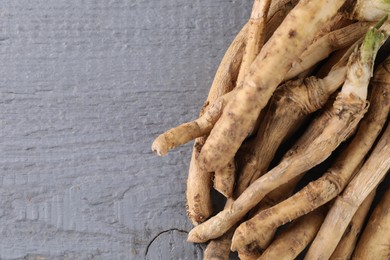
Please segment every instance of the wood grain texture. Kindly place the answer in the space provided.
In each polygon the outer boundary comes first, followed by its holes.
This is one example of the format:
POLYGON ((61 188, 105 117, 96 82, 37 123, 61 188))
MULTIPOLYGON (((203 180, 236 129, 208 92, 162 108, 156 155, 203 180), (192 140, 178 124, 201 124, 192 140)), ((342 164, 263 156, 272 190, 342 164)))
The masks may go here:
POLYGON ((206 96, 217 66, 224 52, 249 15, 251 1, 220 0, 214 1, 165 0, 2 0, 0 15, 0 259, 202 259, 202 251, 199 246, 185 243, 185 238, 190 226, 185 214, 185 185, 192 144, 171 152, 167 157, 159 158, 152 154, 150 146, 154 137, 174 125, 195 118, 206 96))

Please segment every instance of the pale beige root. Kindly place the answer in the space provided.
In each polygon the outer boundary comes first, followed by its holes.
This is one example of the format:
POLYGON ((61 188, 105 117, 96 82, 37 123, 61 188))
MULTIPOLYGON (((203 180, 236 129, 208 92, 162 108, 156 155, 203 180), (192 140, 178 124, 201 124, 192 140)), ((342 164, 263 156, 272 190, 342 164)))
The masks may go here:
POLYGON ((369 157, 357 175, 352 180, 341 195, 336 200, 326 217, 305 258, 309 260, 322 259, 327 259, 331 256, 352 218, 361 204, 369 194, 373 191, 388 172, 390 168, 390 125, 388 125, 385 131, 369 157))
POLYGON ((331 72, 328 76, 323 79, 319 79, 312 77, 287 82, 276 90, 270 102, 253 144, 254 149, 240 173, 237 185, 236 192, 237 196, 243 192, 248 186, 266 172, 275 154, 281 143, 289 137, 300 125, 306 119, 308 115, 323 107, 329 97, 344 81, 346 68, 342 67, 331 72))
MULTIPOLYGON (((330 258, 332 260, 347 260, 351 259, 351 256, 355 248, 359 235, 361 231, 367 215, 372 203, 376 193, 374 189, 367 197, 361 205, 353 217, 351 221, 345 231, 340 241, 335 250, 330 258)), ((378 257, 374 259, 379 259, 378 257)))
POLYGON ((370 217, 367 225, 365 228, 356 248, 352 260, 385 260, 389 259, 390 255, 390 211, 389 207, 390 203, 390 188, 388 188, 378 204, 370 217))
MULTIPOLYGON (((202 222, 206 220, 212 213, 212 208, 210 191, 212 186, 212 176, 210 172, 205 171, 199 167, 198 161, 198 157, 201 149, 207 137, 200 137, 195 139, 193 150, 190 163, 188 176, 187 181, 186 197, 187 201, 187 215, 193 225, 197 225, 202 222)), ((211 106, 202 111, 201 114, 205 111, 205 115, 209 114, 211 110, 212 111, 217 111, 218 109, 222 109, 224 101, 232 94, 230 92, 216 99, 221 102, 217 102, 211 106)), ((213 98, 209 96, 210 100, 213 98)))
POLYGON ((197 119, 193 121, 186 123, 182 124, 167 131, 162 134, 155 139, 152 145, 152 149, 157 155, 162 156, 168 153, 168 151, 179 146, 188 142, 196 138, 204 136, 209 134, 214 125, 220 117, 224 108, 234 92, 230 92, 216 99, 214 103, 205 109, 203 114, 197 119))
POLYGON ((171 129, 160 135, 152 144, 152 150, 159 155, 165 155, 170 150, 176 147, 194 139, 208 134, 216 121, 218 120, 223 108, 222 105, 225 99, 221 99, 221 97, 232 90, 235 86, 240 67, 244 53, 249 29, 249 25, 247 22, 233 41, 224 56, 217 71, 212 84, 206 101, 201 110, 200 117, 192 122, 186 123, 171 129))
POLYGON ((240 88, 243 84, 244 78, 248 71, 250 66, 253 62, 260 51, 264 43, 264 31, 267 18, 268 11, 270 6, 271 0, 254 0, 251 16, 248 22, 249 26, 246 46, 238 76, 236 85, 240 88))
MULTIPOLYGON (((264 197, 268 193, 325 160, 333 151, 342 142, 352 133, 356 126, 367 110, 367 102, 352 95, 345 96, 340 93, 331 110, 323 113, 320 120, 317 120, 315 125, 312 125, 308 128, 318 128, 319 134, 315 135, 314 140, 308 143, 304 142, 301 146, 296 146, 291 149, 282 160, 280 164, 251 184, 232 204, 228 209, 225 209, 212 218, 191 230, 188 236, 188 241, 195 242, 204 242, 222 235, 232 226, 236 223, 251 209, 261 201, 264 197)), ((317 130, 308 130, 315 132, 317 130)))
MULTIPOLYGON (((245 76, 248 74, 249 68, 259 53, 265 41, 265 32, 267 20, 267 16, 270 6, 271 0, 255 0, 253 6, 250 19, 249 20, 248 38, 238 77, 236 87, 237 89, 242 88, 245 76)), ((248 135, 249 136, 256 132, 258 125, 261 120, 262 116, 260 115, 257 120, 257 122, 252 128, 248 135)))
POLYGON ((254 126, 261 111, 268 102, 273 93, 276 88, 282 81, 286 72, 290 69, 292 63, 299 57, 318 31, 319 27, 333 17, 345 0, 336 0, 332 1, 322 0, 315 1, 303 0, 289 13, 282 23, 277 29, 273 35, 263 47, 260 53, 252 64, 244 82, 243 88, 237 90, 231 101, 227 105, 223 111, 222 115, 213 128, 199 156, 199 160, 201 167, 209 171, 214 171, 225 166, 234 156, 241 144, 251 131, 254 126))
POLYGON ((298 0, 282 0, 276 1, 272 0, 271 3, 270 8, 268 14, 267 22, 265 30, 265 41, 266 43, 275 31, 280 25, 286 16, 295 6, 298 2, 298 0))
POLYGON ((365 34, 371 23, 365 22, 358 22, 339 29, 331 32, 327 34, 320 38, 312 44, 305 50, 297 61, 293 63, 292 67, 289 71, 285 77, 285 81, 295 77, 299 74, 310 68, 317 63, 322 60, 328 57, 331 53, 335 51, 349 46, 355 42, 365 34))
MULTIPOLYGON (((265 23, 267 19, 267 15, 270 5, 271 0, 255 0, 253 6, 251 16, 248 22, 249 26, 247 40, 244 54, 242 60, 236 83, 237 87, 242 86, 244 77, 253 61, 255 59, 263 45, 265 23)), ((233 192, 235 177, 235 163, 233 157, 226 166, 215 171, 214 188, 226 197, 231 197, 233 192)), ((210 125, 210 130, 216 121, 213 120, 210 125)), ((214 118, 218 119, 221 113, 220 113, 214 118)), ((219 112, 222 112, 222 108, 219 112)))
MULTIPOLYGON (((248 22, 249 26, 247 40, 244 54, 242 60, 236 83, 237 89, 242 87, 244 78, 248 71, 250 66, 260 51, 264 43, 265 26, 271 2, 270 0, 255 0, 253 6, 250 18, 248 22)), ((219 169, 215 170, 214 179, 214 188, 226 197, 228 198, 232 197, 235 181, 236 168, 234 159, 233 157, 227 165, 219 169)), ((215 241, 210 242, 206 249, 209 255, 221 255, 226 258, 226 252, 230 252, 230 244, 233 231, 231 231, 215 241)))
POLYGON ((223 195, 227 198, 228 198, 232 197, 234 188, 236 172, 235 160, 233 158, 226 166, 214 172, 214 189, 221 193, 223 195))
MULTIPOLYGON (((208 172, 201 169, 198 164, 198 157, 201 149, 206 139, 205 137, 200 137, 195 139, 188 175, 186 196, 187 202, 187 214, 191 222, 195 225, 204 221, 212 214, 212 210, 210 192, 212 185, 211 174, 208 172)), ((247 23, 238 34, 226 52, 217 71, 209 92, 207 99, 199 115, 202 116, 208 108, 210 104, 214 103, 218 98, 228 93, 234 88, 245 48, 245 47, 249 25, 247 23)))
POLYGON ((322 207, 308 214, 303 216, 296 220, 284 231, 278 236, 276 238, 257 260, 272 260, 276 259, 281 260, 291 260, 296 258, 308 245, 314 238, 318 231, 325 217, 325 209, 322 207))
POLYGON ((333 166, 321 177, 317 180, 310 183, 300 191, 289 198, 278 204, 257 214, 251 219, 241 225, 236 231, 235 239, 241 251, 245 251, 249 255, 251 250, 247 249, 249 244, 251 249, 256 246, 260 248, 265 248, 269 242, 269 238, 277 227, 305 214, 324 204, 337 196, 343 189, 346 185, 356 169, 369 151, 380 132, 387 119, 390 106, 390 74, 386 70, 386 63, 382 63, 376 71, 373 81, 373 91, 370 99, 372 105, 360 124, 359 129, 353 140, 339 156, 333 166))
MULTIPOLYGON (((284 86, 276 91, 267 112, 267 115, 263 121, 263 126, 259 132, 257 139, 252 145, 256 147, 257 152, 253 153, 249 162, 245 163, 245 167, 240 176, 240 186, 236 189, 235 196, 239 196, 247 187, 252 182, 265 172, 275 153, 279 145, 285 138, 289 136, 294 129, 298 128, 299 124, 303 121, 306 115, 322 107, 332 92, 344 82, 346 67, 341 67, 331 72, 327 77, 322 80, 311 78, 288 83, 284 86), (255 160, 262 162, 259 166, 255 164, 255 160)), ((260 203, 262 208, 272 206, 291 194, 297 183, 301 178, 299 177, 280 187, 269 194, 264 198, 264 202, 260 203)), ((241 255, 241 258, 251 258, 256 259, 257 255, 252 256, 246 255, 241 255)), ((230 242, 222 241, 220 247, 229 245, 230 251, 230 242)), ((211 245, 216 244, 223 239, 219 239, 211 245)), ((231 235, 234 230, 230 231, 231 235)))

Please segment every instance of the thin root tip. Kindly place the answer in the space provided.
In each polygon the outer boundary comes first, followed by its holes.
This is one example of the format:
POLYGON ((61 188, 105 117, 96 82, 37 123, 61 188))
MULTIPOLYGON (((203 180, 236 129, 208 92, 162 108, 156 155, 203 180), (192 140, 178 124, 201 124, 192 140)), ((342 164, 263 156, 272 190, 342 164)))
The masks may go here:
POLYGON ((198 243, 207 242, 203 240, 202 240, 195 231, 193 228, 189 233, 188 236, 187 241, 190 242, 194 243, 198 243))

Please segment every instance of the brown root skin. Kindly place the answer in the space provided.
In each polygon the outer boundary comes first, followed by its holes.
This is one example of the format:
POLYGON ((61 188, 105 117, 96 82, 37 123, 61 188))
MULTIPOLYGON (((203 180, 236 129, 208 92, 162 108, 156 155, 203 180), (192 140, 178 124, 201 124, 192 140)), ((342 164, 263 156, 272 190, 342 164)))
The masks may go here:
POLYGON ((384 74, 385 71, 384 64, 379 66, 372 81, 373 89, 371 96, 371 106, 360 124, 359 129, 353 140, 337 159, 335 163, 322 177, 315 181, 310 183, 300 191, 284 201, 271 208, 264 210, 251 219, 247 221, 247 224, 242 224, 236 231, 235 239, 237 240, 237 246, 240 250, 244 250, 249 245, 255 244, 261 248, 266 248, 269 242, 269 238, 277 227, 301 216, 324 204, 334 198, 344 189, 354 172, 371 148, 387 119, 390 106, 390 101, 388 97, 390 94, 390 84, 384 84, 383 81, 390 80, 390 73, 384 74))
MULTIPOLYGON (((280 164, 251 184, 232 204, 230 208, 224 210, 204 223, 194 228, 189 234, 188 241, 193 242, 204 242, 220 236, 236 223, 257 204, 271 191, 325 160, 333 151, 342 142, 353 132, 356 126, 367 110, 367 102, 352 95, 347 96, 340 94, 334 103, 331 110, 322 114, 321 119, 311 128, 320 129, 318 135, 309 143, 303 142, 302 146, 295 146, 288 152, 280 164), (329 138, 330 135, 335 138, 329 138)), ((315 132, 318 130, 310 130, 309 131, 315 132)))
POLYGON ((235 160, 231 160, 225 167, 221 169, 216 171, 214 174, 214 188, 223 195, 227 198, 228 198, 232 197, 234 188, 236 171, 235 160))
POLYGON ((253 128, 260 113, 269 100, 277 86, 282 82, 284 75, 290 68, 293 61, 299 57, 310 42, 312 41, 320 26, 334 16, 339 8, 345 2, 342 0, 336 0, 331 2, 324 0, 319 0, 314 2, 309 0, 303 0, 291 11, 269 40, 263 47, 260 53, 252 64, 245 80, 244 86, 236 92, 233 98, 227 105, 221 117, 217 122, 211 132, 210 135, 202 149, 199 159, 201 167, 209 171, 214 171, 226 165, 234 156, 241 144, 253 128), (275 69, 278 68, 277 74, 275 69))
POLYGON ((387 260, 390 255, 390 212, 389 208, 390 202, 390 188, 388 188, 381 200, 370 217, 367 225, 360 239, 356 248, 352 259, 361 260, 387 260))
POLYGON ((314 238, 320 227, 325 217, 325 208, 320 208, 300 218, 295 221, 284 231, 279 235, 263 253, 258 259, 259 260, 287 259, 295 259, 306 247, 314 238))
MULTIPOLYGON (((357 240, 362 229, 365 220, 373 200, 375 196, 375 191, 373 191, 364 201, 355 214, 352 219, 335 250, 330 258, 332 260, 347 260, 351 259, 351 256, 355 248, 357 240)), ((380 259, 379 257, 374 259, 380 259)))
POLYGON ((342 195, 338 197, 328 214, 323 223, 305 258, 306 259, 328 259, 334 251, 343 234, 352 218, 361 204, 369 194, 373 191, 388 172, 390 168, 390 126, 387 126, 381 138, 368 159, 359 172, 352 180, 344 191, 342 195))

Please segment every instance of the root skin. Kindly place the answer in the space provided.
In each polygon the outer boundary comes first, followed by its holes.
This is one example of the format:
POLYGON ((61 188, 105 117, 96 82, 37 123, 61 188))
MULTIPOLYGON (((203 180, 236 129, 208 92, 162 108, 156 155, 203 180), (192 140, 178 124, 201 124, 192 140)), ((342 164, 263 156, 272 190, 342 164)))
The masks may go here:
POLYGON ((373 89, 371 96, 371 106, 360 125, 358 131, 353 140, 337 159, 333 166, 319 179, 309 184, 291 197, 271 208, 265 210, 256 215, 238 228, 235 238, 240 243, 237 247, 241 250, 245 250, 248 246, 256 244, 260 248, 265 249, 269 242, 269 238, 273 233, 276 228, 311 211, 336 197, 345 187, 364 158, 371 148, 380 132, 387 119, 390 106, 390 84, 385 83, 389 78, 390 74, 386 69, 386 62, 379 66, 372 81, 373 89), (239 237, 238 238, 238 234, 243 234, 239 237))
POLYGON ((332 52, 349 46, 355 42, 365 34, 371 23, 365 22, 359 22, 347 26, 329 33, 320 38, 307 48, 298 61, 294 63, 285 78, 285 81, 295 77, 301 73, 315 65, 315 64, 329 56, 332 52))
POLYGON ((330 111, 325 112, 312 128, 321 130, 308 130, 311 132, 319 131, 321 133, 314 136, 314 140, 308 143, 304 142, 301 146, 295 146, 288 152, 280 164, 251 184, 235 202, 233 202, 230 208, 224 210, 204 223, 194 228, 189 234, 188 241, 193 242, 204 242, 222 235, 232 226, 236 223, 251 209, 263 199, 266 194, 325 160, 339 144, 345 140, 352 133, 356 126, 367 110, 367 106, 366 102, 351 95, 347 96, 339 95, 330 111), (329 138, 331 136, 335 138, 329 138))
MULTIPOLYGON (((195 139, 189 170, 187 182, 187 190, 186 194, 187 206, 187 214, 191 222, 196 225, 206 220, 212 213, 212 209, 210 193, 212 185, 211 174, 199 167, 198 159, 200 151, 207 137, 200 137, 195 139)), ((245 48, 245 44, 247 39, 248 24, 246 24, 238 34, 226 52, 217 71, 206 101, 201 110, 200 115, 201 117, 206 111, 210 104, 214 103, 218 98, 228 93, 234 88, 245 48)))
POLYGON ((313 77, 288 82, 277 89, 271 100, 267 111, 259 130, 253 145, 255 148, 247 163, 243 168, 240 174, 236 190, 236 194, 241 194, 248 186, 266 172, 280 144, 290 136, 300 125, 305 120, 308 115, 321 108, 326 102, 329 97, 343 81, 345 78, 345 68, 341 68, 331 72, 328 77, 322 80, 317 79, 313 77))
POLYGON ((207 141, 203 147, 199 158, 201 167, 209 171, 214 171, 226 165, 234 156, 241 144, 252 130, 261 111, 266 105, 276 88, 282 81, 285 73, 290 69, 292 63, 299 57, 310 42, 312 41, 320 26, 332 18, 340 7, 346 1, 336 0, 330 2, 325 0, 319 0, 315 2, 308 0, 303 0, 289 13, 285 19, 262 49, 260 53, 252 64, 247 76, 245 78, 243 87, 237 91, 232 99, 227 105, 221 117, 213 128, 207 141), (275 67, 280 68, 276 74, 275 67))

